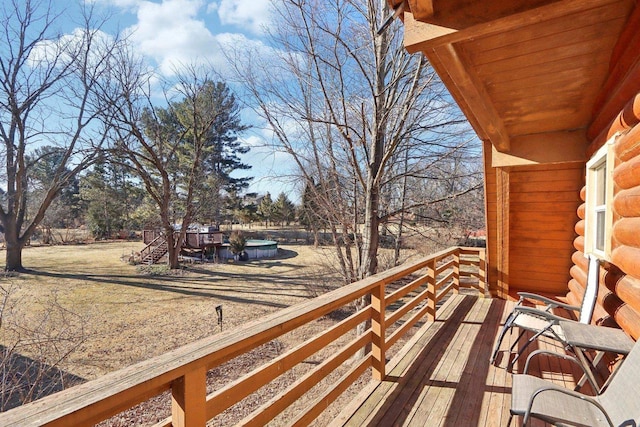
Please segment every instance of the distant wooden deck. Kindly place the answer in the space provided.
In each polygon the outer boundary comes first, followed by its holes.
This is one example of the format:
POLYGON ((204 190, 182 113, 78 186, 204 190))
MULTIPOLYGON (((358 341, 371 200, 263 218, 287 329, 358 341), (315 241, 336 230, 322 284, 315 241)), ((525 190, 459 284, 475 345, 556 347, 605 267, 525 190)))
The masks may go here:
MULTIPOLYGON (((335 426, 505 426, 509 417, 511 382, 511 374, 506 371, 506 351, 498 356, 499 367, 490 366, 489 360, 496 336, 504 320, 513 307, 513 302, 472 296, 455 295, 450 298, 439 311, 437 322, 426 324, 388 365, 388 376, 384 381, 370 384, 334 421, 335 426)), ((539 363, 535 363, 530 370, 546 378, 573 388, 578 372, 567 362, 539 357, 539 363)), ((542 347, 559 351, 563 350, 552 342, 530 345, 532 351, 542 347)), ((516 329, 513 334, 505 336, 502 348, 507 350, 517 335, 516 329)), ((523 371, 526 356, 514 366, 514 372, 523 371)))

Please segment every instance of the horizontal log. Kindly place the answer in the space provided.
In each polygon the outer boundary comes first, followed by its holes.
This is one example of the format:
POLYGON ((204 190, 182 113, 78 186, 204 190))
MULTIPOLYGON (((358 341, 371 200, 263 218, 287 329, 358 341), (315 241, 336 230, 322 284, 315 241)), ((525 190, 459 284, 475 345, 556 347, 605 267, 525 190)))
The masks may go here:
POLYGON ((613 238, 617 241, 618 245, 630 246, 636 248, 640 248, 640 216, 635 218, 621 218, 614 224, 613 231, 613 238))
POLYGON ((640 313, 636 311, 631 307, 625 303, 615 314, 614 319, 619 326, 628 334, 634 339, 636 340, 640 339, 640 313))
POLYGON ((614 289, 620 300, 629 305, 636 311, 640 312, 640 279, 627 275, 625 275, 614 282, 614 289))
POLYGON ((622 137, 615 143, 614 148, 615 155, 622 161, 625 162, 634 158, 640 156, 640 126, 634 126, 627 134, 622 137))
POLYGON ((580 219, 585 219, 586 217, 586 205, 587 204, 583 203, 577 208, 577 214, 580 219))
POLYGON ((629 189, 640 185, 640 156, 631 159, 616 166, 614 170, 613 177, 615 184, 621 189, 629 189))
POLYGON ((584 244, 585 246, 584 239, 585 241, 584 236, 577 236, 574 240, 573 244, 575 249, 579 251, 580 252, 584 252, 584 244))
POLYGON ((588 260, 586 256, 585 258, 584 252, 580 250, 578 250, 571 255, 571 259, 574 264, 582 269, 585 273, 585 278, 586 276, 586 272, 588 268, 588 260))
POLYGON ((589 139, 601 139, 601 135, 610 133, 609 130, 616 120, 621 111, 624 111, 630 100, 634 99, 640 88, 640 59, 634 51, 635 56, 631 57, 633 62, 625 73, 624 77, 615 82, 616 86, 607 96, 610 96, 596 116, 588 132, 589 139), (597 134, 598 138, 595 138, 597 134))
MULTIPOLYGON (((615 296, 615 294, 610 291, 604 286, 599 286, 597 300, 592 317, 592 323, 607 317, 613 317, 613 313, 623 304, 621 300, 615 296)), ((573 305, 581 306, 585 290, 585 286, 575 279, 569 281, 568 287, 570 292, 567 296, 567 301, 573 305)), ((576 317, 580 314, 579 313, 575 313, 576 317)))
POLYGON ((586 186, 583 186, 580 190, 580 198, 583 202, 586 201, 586 186))
POLYGON ((619 191, 614 198, 613 207, 616 214, 622 217, 640 217, 640 187, 633 187, 635 188, 619 191))
POLYGON ((586 288, 587 274, 580 266, 576 265, 575 265, 571 267, 570 272, 572 279, 576 281, 583 289, 586 288))
POLYGON ((616 133, 625 131, 636 125, 640 120, 640 94, 637 94, 630 98, 624 106, 613 119, 609 122, 608 126, 604 127, 602 121, 595 121, 587 132, 587 137, 594 140, 599 146, 616 133))
POLYGON ((640 277, 640 249, 627 246, 620 246, 612 251, 611 257, 611 261, 626 274, 636 277, 640 277))
POLYGON ((585 221, 586 220, 582 219, 576 223, 574 229, 578 235, 583 236, 584 236, 585 232, 585 221))

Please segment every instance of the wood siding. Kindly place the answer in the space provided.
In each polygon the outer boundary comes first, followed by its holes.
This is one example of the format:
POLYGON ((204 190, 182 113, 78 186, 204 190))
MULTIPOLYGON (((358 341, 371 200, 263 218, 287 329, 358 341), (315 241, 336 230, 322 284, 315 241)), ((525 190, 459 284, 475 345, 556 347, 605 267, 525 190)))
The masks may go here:
POLYGON ((580 163, 567 163, 569 164, 531 166, 510 168, 509 175, 509 249, 509 285, 510 291, 523 290, 547 293, 565 293, 570 277, 572 244, 576 236, 574 225, 578 219, 576 210, 580 203, 578 194, 584 183, 584 165, 580 163))

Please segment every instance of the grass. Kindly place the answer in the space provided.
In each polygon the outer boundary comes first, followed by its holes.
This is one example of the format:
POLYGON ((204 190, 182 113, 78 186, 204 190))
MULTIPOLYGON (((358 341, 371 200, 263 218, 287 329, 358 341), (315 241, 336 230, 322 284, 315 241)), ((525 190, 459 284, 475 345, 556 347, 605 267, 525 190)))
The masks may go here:
POLYGON ((189 265, 177 275, 152 275, 139 273, 138 268, 120 260, 143 247, 141 242, 115 242, 68 246, 27 247, 22 255, 27 272, 0 279, 3 287, 11 289, 10 299, 15 302, 11 314, 16 322, 30 320, 37 312, 44 314, 52 301, 80 318, 85 338, 79 350, 74 352, 64 365, 66 371, 85 379, 91 379, 220 331, 215 308, 222 304, 225 330, 309 298, 311 294, 307 284, 317 273, 322 250, 304 246, 282 246, 282 256, 276 259, 256 260, 244 263, 202 264, 189 265))

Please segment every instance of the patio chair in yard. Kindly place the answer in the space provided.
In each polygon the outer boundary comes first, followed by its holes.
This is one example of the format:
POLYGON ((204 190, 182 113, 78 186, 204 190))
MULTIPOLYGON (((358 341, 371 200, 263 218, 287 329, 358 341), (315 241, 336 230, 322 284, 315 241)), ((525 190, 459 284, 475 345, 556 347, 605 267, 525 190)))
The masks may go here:
POLYGON ((596 257, 589 255, 587 283, 581 306, 574 306, 566 304, 535 294, 523 292, 518 293, 520 298, 513 310, 508 316, 496 342, 490 361, 493 365, 499 352, 503 338, 516 325, 520 330, 520 334, 509 350, 509 355, 527 331, 533 332, 532 337, 518 350, 515 358, 508 363, 508 369, 514 364, 528 345, 542 335, 561 342, 566 348, 566 344, 562 330, 559 325, 560 321, 570 320, 556 315, 550 311, 558 307, 573 311, 579 311, 579 317, 578 322, 585 324, 590 324, 598 294, 600 261, 596 257), (534 300, 547 304, 543 309, 523 306, 524 300, 534 300))
POLYGON ((530 418, 536 418, 554 425, 595 426, 632 426, 636 427, 640 425, 640 397, 637 392, 640 381, 640 345, 635 343, 631 351, 614 375, 607 389, 601 394, 597 396, 589 396, 563 388, 540 378, 525 374, 518 374, 513 376, 512 390, 512 401, 510 413, 509 426, 514 415, 522 417, 522 425, 526 425, 530 418))

